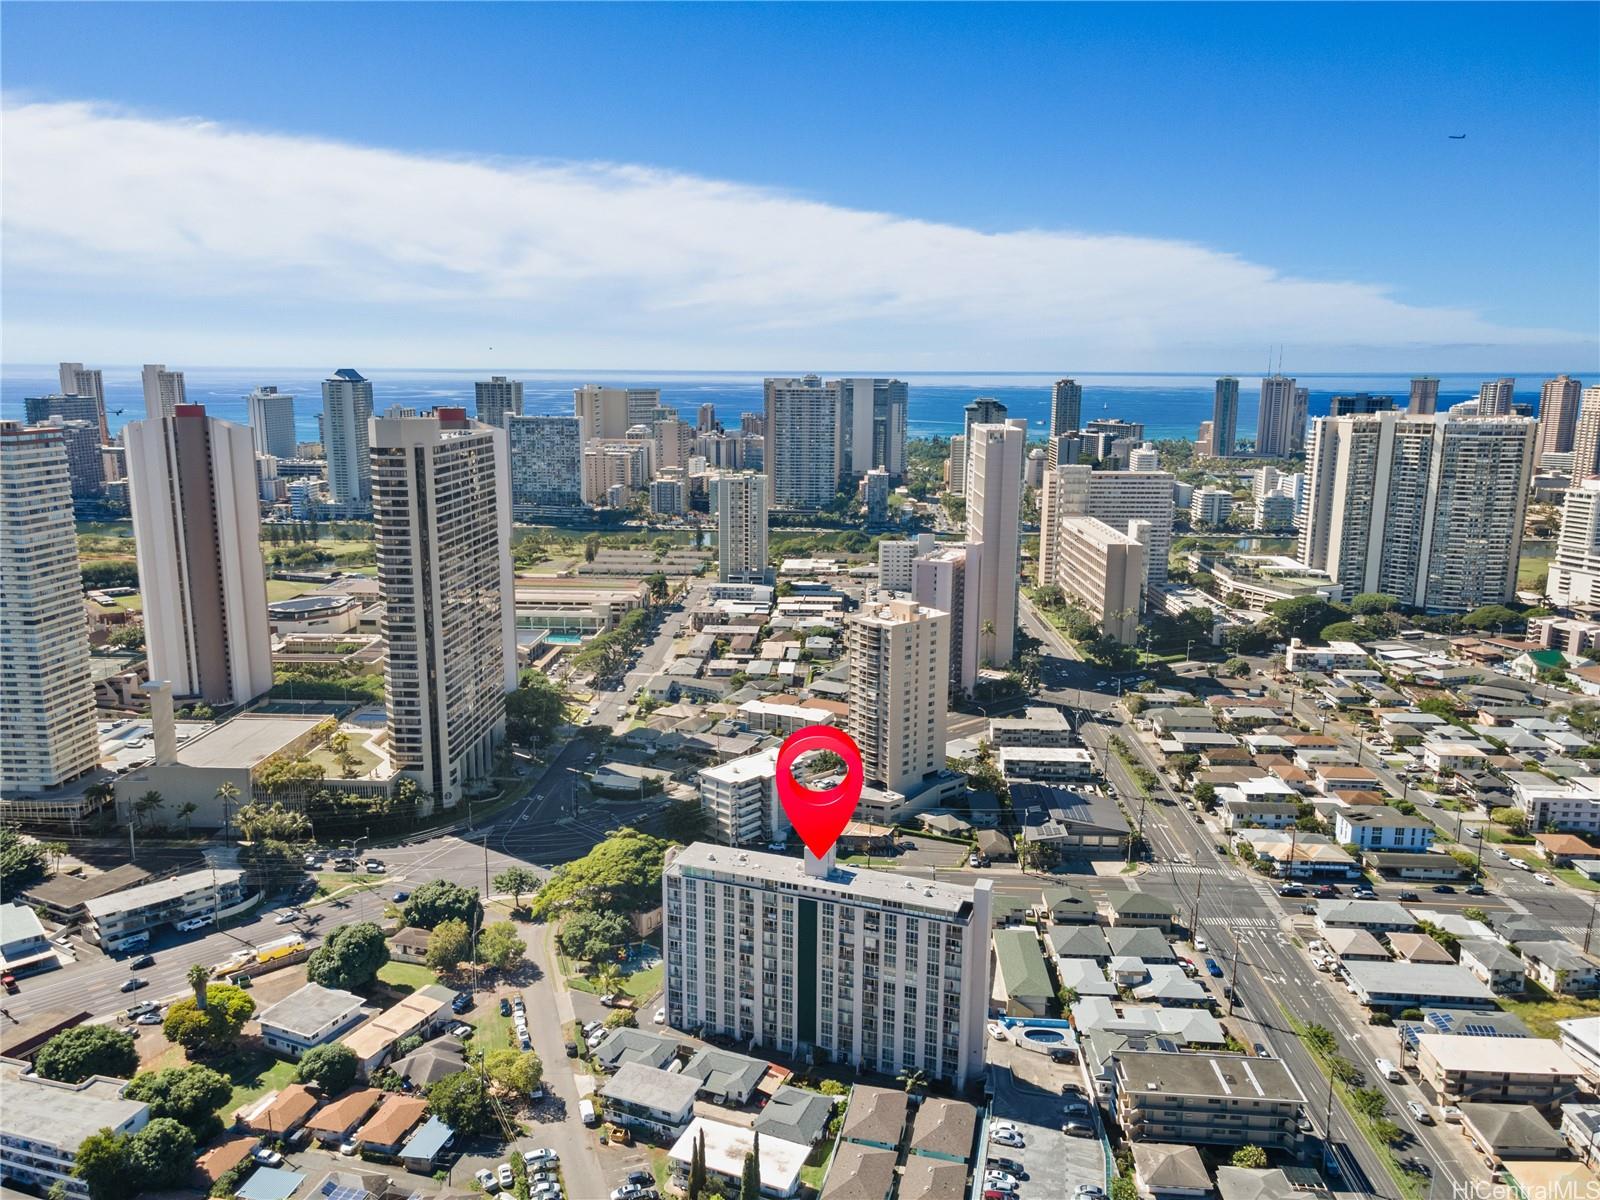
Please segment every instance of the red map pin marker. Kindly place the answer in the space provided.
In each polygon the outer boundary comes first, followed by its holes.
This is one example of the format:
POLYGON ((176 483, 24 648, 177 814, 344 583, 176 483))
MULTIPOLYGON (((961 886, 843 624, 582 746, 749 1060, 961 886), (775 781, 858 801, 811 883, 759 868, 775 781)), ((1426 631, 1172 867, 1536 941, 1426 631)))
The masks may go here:
POLYGON ((864 767, 859 749, 847 733, 831 726, 813 725, 796 730, 781 745, 777 759, 776 786, 781 804, 792 825, 813 855, 820 859, 831 849, 853 816, 864 786, 864 767), (825 790, 815 790, 803 786, 794 779, 791 768, 802 754, 826 750, 839 755, 846 763, 846 773, 842 783, 825 790))

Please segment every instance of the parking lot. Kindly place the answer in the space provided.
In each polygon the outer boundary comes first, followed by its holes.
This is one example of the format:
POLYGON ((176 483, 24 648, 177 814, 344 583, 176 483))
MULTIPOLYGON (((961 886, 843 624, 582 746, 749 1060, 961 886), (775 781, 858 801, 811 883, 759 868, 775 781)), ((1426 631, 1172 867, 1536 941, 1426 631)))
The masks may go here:
POLYGON ((1091 1103, 1091 1118, 1099 1137, 1077 1137, 1064 1134, 1063 1084, 1083 1085, 1078 1065, 1053 1063, 1049 1056, 1008 1043, 991 1042, 989 1074, 993 1098, 990 1128, 1008 1122, 1018 1127, 1026 1143, 1020 1150, 990 1143, 983 1148, 988 1155, 1020 1160, 1025 1170, 1016 1200, 1069 1200, 1078 1186, 1093 1185, 1109 1190, 1108 1171, 1110 1158, 1099 1113, 1091 1103))

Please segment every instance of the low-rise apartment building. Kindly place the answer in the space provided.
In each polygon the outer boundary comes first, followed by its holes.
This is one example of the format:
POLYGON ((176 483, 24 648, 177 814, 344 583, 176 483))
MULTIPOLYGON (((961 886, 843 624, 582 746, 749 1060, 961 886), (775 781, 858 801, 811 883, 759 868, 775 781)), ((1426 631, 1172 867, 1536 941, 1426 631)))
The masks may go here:
POLYGON ((1421 1034, 1417 1039, 1417 1067, 1425 1093, 1438 1104, 1456 1104, 1463 1101, 1509 1104, 1529 1104, 1547 1113, 1576 1096, 1583 1069, 1562 1046, 1555 1041, 1535 1038, 1517 1039, 1514 1053, 1508 1053, 1505 1038, 1462 1034, 1421 1034))
POLYGON ((73 1175, 77 1151, 85 1138, 107 1127, 115 1133, 135 1133, 149 1121, 148 1104, 122 1098, 128 1081, 96 1075, 74 1084, 46 1080, 30 1073, 28 1064, 12 1059, 0 1059, 0 1088, 5 1095, 0 1107, 0 1180, 48 1193, 59 1184, 70 1196, 88 1198, 88 1185, 73 1175))
POLYGON ((1435 830, 1429 822, 1381 805, 1366 805, 1334 812, 1335 839, 1342 844, 1353 844, 1363 850, 1392 850, 1422 852, 1431 848, 1435 830))
POLYGON ((244 898, 244 871, 232 867, 193 871, 86 901, 85 910, 89 920, 83 931, 88 940, 114 952, 131 938, 148 934, 160 926, 203 918, 213 918, 239 906, 244 898))
POLYGON ((1120 1125, 1131 1140, 1183 1144, 1258 1145, 1268 1149, 1292 1149, 1299 1143, 1298 1123, 1306 1103, 1304 1095, 1281 1060, 1206 1053, 1119 1052, 1114 1055, 1115 1109, 1120 1125))
POLYGON ((709 832, 719 841, 734 846, 785 840, 790 827, 777 797, 776 778, 778 747, 774 747, 701 770, 698 774, 701 804, 710 824, 709 832))
POLYGON ((309 983, 261 1013, 258 1018, 263 1042, 271 1051, 296 1061, 308 1050, 334 1040, 361 1021, 363 1016, 363 1000, 351 992, 323 987, 314 983, 309 983))

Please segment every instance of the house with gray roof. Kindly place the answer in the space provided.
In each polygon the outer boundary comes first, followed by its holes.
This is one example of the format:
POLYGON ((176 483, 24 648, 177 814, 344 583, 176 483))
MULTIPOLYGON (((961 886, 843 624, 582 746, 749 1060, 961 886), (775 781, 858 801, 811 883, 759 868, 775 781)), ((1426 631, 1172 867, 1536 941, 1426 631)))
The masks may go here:
POLYGON ((1098 915, 1094 899, 1087 893, 1077 887, 1044 888, 1041 894, 1042 905, 1047 910, 1052 924, 1092 924, 1097 922, 1098 915))
POLYGON ((823 1137, 835 1110, 834 1098, 800 1088, 784 1085, 778 1088, 753 1122, 753 1131, 764 1139, 770 1137, 805 1146, 813 1146, 823 1137))
POLYGON ((635 1028, 621 1027, 611 1030, 593 1055, 605 1070, 613 1073, 626 1063, 634 1063, 664 1069, 678 1054, 681 1044, 672 1038, 635 1028))
POLYGON ((928 1097, 918 1106, 913 1122, 909 1147, 910 1153, 963 1164, 970 1160, 978 1122, 978 1111, 972 1104, 958 1100, 928 1097))
POLYGON ((683 1068, 682 1075, 696 1081, 700 1093, 719 1103, 741 1105, 747 1102, 767 1072, 769 1065, 766 1061, 723 1050, 708 1047, 698 1050, 683 1068))
POLYGON ((1600 960, 1572 943, 1564 940, 1520 942, 1517 947, 1524 963, 1527 976, 1553 994, 1576 996, 1588 996, 1600 991, 1600 960))
POLYGON ((1082 997, 1115 997, 1118 993, 1117 987, 1110 982, 1101 966, 1095 960, 1080 958, 1057 960, 1057 972, 1062 988, 1082 997))
POLYGON ((1210 1195, 1212 1183, 1211 1174, 1197 1149, 1192 1145, 1155 1142, 1135 1142, 1133 1148, 1135 1180, 1142 1194, 1156 1200, 1184 1200, 1210 1195))
POLYGON ((1106 932, 1106 941, 1113 956, 1134 956, 1148 963, 1176 963, 1177 956, 1171 945, 1159 929, 1147 926, 1126 927, 1122 926, 1112 926, 1106 932))
POLYGON ((841 1134, 843 1141, 891 1151, 896 1150, 901 1142, 909 1111, 909 1098, 904 1091, 858 1084, 853 1087, 841 1134))
POLYGON ((1503 943, 1490 939, 1463 939, 1458 944, 1459 955, 1458 962, 1498 995, 1514 995, 1522 993, 1526 986, 1526 976, 1522 958, 1503 943))
POLYGON ((365 1015, 362 998, 348 991, 327 988, 315 983, 308 983, 259 1014, 262 1041, 274 1052, 292 1060, 298 1060, 306 1051, 334 1040, 359 1023, 365 1015))
POLYGON ((1111 958, 1111 950, 1104 932, 1098 925, 1068 925, 1049 927, 1047 934, 1053 953, 1059 958, 1090 959, 1102 965, 1111 958))
POLYGON ((1568 1149, 1566 1140, 1550 1125, 1538 1108, 1527 1104, 1461 1102, 1456 1105, 1461 1110, 1463 1127, 1477 1144, 1503 1161, 1511 1161, 1565 1157, 1568 1149))
POLYGON ((692 1118, 699 1081, 683 1073, 667 1071, 634 1062, 625 1062, 600 1090, 609 1117, 614 1121, 662 1135, 676 1135, 692 1118))
POLYGON ((1128 892, 1112 899, 1110 903, 1110 925, 1115 926, 1131 927, 1146 926, 1170 932, 1173 926, 1176 908, 1172 902, 1156 895, 1142 892, 1128 892))

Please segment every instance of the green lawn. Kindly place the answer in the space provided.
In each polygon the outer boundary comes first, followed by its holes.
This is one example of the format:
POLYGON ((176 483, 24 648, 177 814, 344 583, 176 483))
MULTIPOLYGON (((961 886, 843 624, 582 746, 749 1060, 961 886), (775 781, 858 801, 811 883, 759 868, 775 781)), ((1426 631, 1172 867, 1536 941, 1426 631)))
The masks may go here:
POLYGON ((802 1184, 816 1191, 820 1190, 833 1154, 837 1146, 837 1140, 830 1142, 820 1162, 815 1165, 806 1165, 802 1167, 800 1174, 802 1184))
MULTIPOLYGON (((364 776, 378 765, 378 758, 366 745, 352 736, 348 749, 354 763, 357 778, 364 776)), ((343 777, 343 771, 333 753, 325 744, 305 755, 306 759, 323 769, 329 779, 337 779, 343 777)))
POLYGON ((398 991, 413 992, 436 983, 438 979, 432 970, 420 964, 391 961, 379 969, 378 976, 379 981, 398 991))
POLYGON ((1517 571, 1517 586, 1519 590, 1531 590, 1540 588, 1543 584, 1555 551, 1555 541, 1536 541, 1524 539, 1517 571))
POLYGON ((240 1107, 293 1082, 296 1064, 279 1060, 269 1054, 264 1053, 216 1066, 233 1083, 233 1091, 221 1112, 224 1122, 240 1107))
POLYGON ((482 1050, 489 1050, 515 1047, 514 1028, 511 1018, 500 1016, 497 999, 482 998, 478 1006, 463 1017, 476 1031, 471 1043, 482 1050))
POLYGON ((369 886, 383 883, 387 877, 380 875, 370 875, 362 873, 321 873, 316 876, 317 883, 316 896, 326 896, 342 889, 354 886, 369 886))
POLYGON ((266 584, 266 595, 269 602, 291 599, 305 594, 313 589, 313 585, 301 582, 277 579, 267 579, 266 584))
POLYGON ((142 612, 143 603, 142 594, 137 594, 113 598, 113 603, 116 607, 133 612, 142 612))
MULTIPOLYGON (((1542 993, 1531 993, 1528 999, 1497 998, 1502 1009, 1519 1017, 1529 1028, 1533 1037, 1556 1039, 1560 1035, 1555 1022, 1578 1017, 1600 1015, 1600 999, 1580 999, 1568 997, 1552 997, 1542 993)), ((1530 983, 1530 989, 1536 986, 1530 983)))

